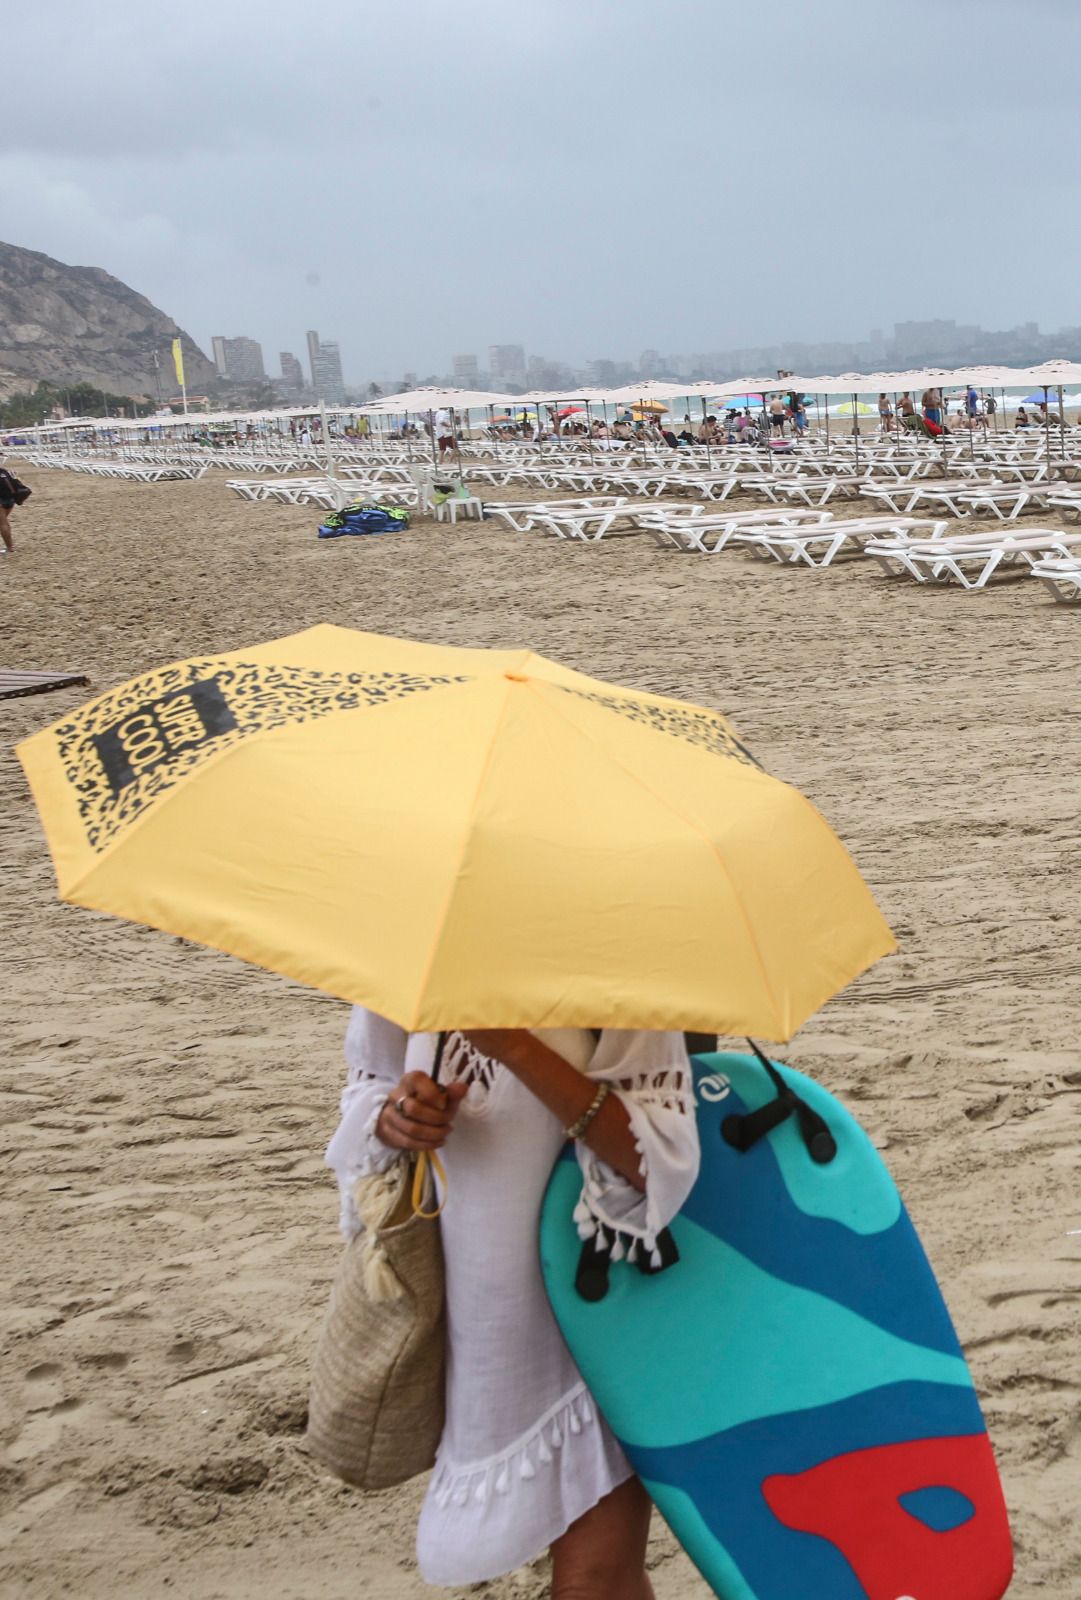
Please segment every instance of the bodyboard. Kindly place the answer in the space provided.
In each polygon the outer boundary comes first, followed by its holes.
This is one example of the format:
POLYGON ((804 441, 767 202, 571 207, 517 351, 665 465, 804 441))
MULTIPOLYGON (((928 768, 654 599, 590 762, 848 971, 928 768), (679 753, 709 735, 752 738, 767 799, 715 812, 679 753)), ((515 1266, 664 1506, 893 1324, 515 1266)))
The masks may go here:
POLYGON ((583 1247, 572 1216, 581 1192, 581 1174, 573 1158, 557 1161, 541 1213, 541 1260, 549 1298, 565 1339, 610 1428, 687 1553, 721 1600, 1000 1600, 1012 1575, 1012 1548, 1000 1481, 974 1387, 939 1287, 897 1189, 867 1134, 834 1096, 792 1069, 729 1053, 693 1058, 702 1162, 696 1185, 670 1231, 680 1259, 650 1276, 629 1261, 601 1262, 601 1298, 586 1300, 575 1286, 583 1247), (785 1097, 794 1101, 783 1120, 741 1150, 737 1140, 747 1118, 785 1097))

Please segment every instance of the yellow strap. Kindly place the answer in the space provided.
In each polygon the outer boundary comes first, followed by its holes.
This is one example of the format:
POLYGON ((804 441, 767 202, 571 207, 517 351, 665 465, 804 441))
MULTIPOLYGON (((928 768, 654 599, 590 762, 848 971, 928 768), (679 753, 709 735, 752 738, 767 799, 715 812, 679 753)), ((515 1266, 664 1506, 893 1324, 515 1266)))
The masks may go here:
POLYGON ((446 1177, 442 1163, 437 1152, 420 1152, 415 1163, 412 1190, 412 1206, 415 1215, 430 1220, 439 1217, 445 1203, 446 1177), (443 1188, 444 1199, 440 1199, 435 1209, 430 1211, 423 1209, 423 1201, 426 1178, 429 1162, 434 1169, 443 1188))

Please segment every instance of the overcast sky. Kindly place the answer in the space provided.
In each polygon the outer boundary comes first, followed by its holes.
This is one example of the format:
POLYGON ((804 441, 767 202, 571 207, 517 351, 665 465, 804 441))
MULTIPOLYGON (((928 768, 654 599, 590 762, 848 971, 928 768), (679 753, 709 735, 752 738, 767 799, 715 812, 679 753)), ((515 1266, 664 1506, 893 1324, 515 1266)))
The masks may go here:
POLYGON ((785 339, 862 338, 901 319, 945 316, 998 328, 1036 319, 1045 330, 1081 322, 1081 134, 1076 86, 1081 44, 1080 0, 512 0, 307 0, 183 0, 176 6, 58 0, 6 12, 0 230, 6 241, 112 271, 175 317, 208 352, 212 333, 259 338, 273 373, 280 348, 301 354, 306 327, 339 339, 350 380, 448 370, 452 355, 506 342, 566 361, 720 349, 785 339))

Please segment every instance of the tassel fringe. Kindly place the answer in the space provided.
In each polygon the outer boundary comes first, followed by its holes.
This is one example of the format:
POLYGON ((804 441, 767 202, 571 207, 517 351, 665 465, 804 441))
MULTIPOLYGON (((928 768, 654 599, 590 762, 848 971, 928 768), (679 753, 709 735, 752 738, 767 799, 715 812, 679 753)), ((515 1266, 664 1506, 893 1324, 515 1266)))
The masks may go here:
POLYGON ((463 1508, 471 1502, 484 1505, 493 1494, 504 1495, 509 1492, 513 1472, 519 1481, 528 1482, 535 1480, 539 1471, 549 1467, 569 1437, 582 1435, 583 1429, 596 1423, 596 1412, 583 1386, 553 1414, 543 1419, 536 1429, 503 1456, 475 1468, 457 1472, 442 1464, 437 1464, 432 1488, 437 1505, 443 1510, 452 1504, 463 1508))

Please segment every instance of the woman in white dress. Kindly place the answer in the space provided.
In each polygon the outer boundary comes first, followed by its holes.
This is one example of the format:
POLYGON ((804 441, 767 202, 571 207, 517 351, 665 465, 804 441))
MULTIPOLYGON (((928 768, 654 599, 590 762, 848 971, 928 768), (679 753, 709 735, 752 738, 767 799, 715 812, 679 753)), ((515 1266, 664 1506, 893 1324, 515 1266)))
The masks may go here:
POLYGON ((554 1600, 653 1600, 644 1562, 651 1506, 587 1390, 554 1320, 542 1283, 537 1240, 541 1201, 554 1163, 569 1134, 574 1137, 584 1185, 575 1216, 580 1235, 610 1245, 615 1260, 644 1252, 659 1265, 657 1238, 687 1197, 699 1169, 692 1077, 681 1033, 565 1030, 450 1033, 435 1083, 436 1035, 410 1034, 363 1008, 354 1008, 346 1039, 348 1072, 340 1124, 326 1155, 342 1190, 342 1228, 348 1238, 360 1228, 351 1196, 356 1181, 413 1151, 440 1149, 448 1185, 441 1221, 446 1271, 448 1358, 446 1423, 418 1527, 417 1552, 422 1576, 433 1585, 451 1586, 493 1579, 552 1549, 554 1600))

